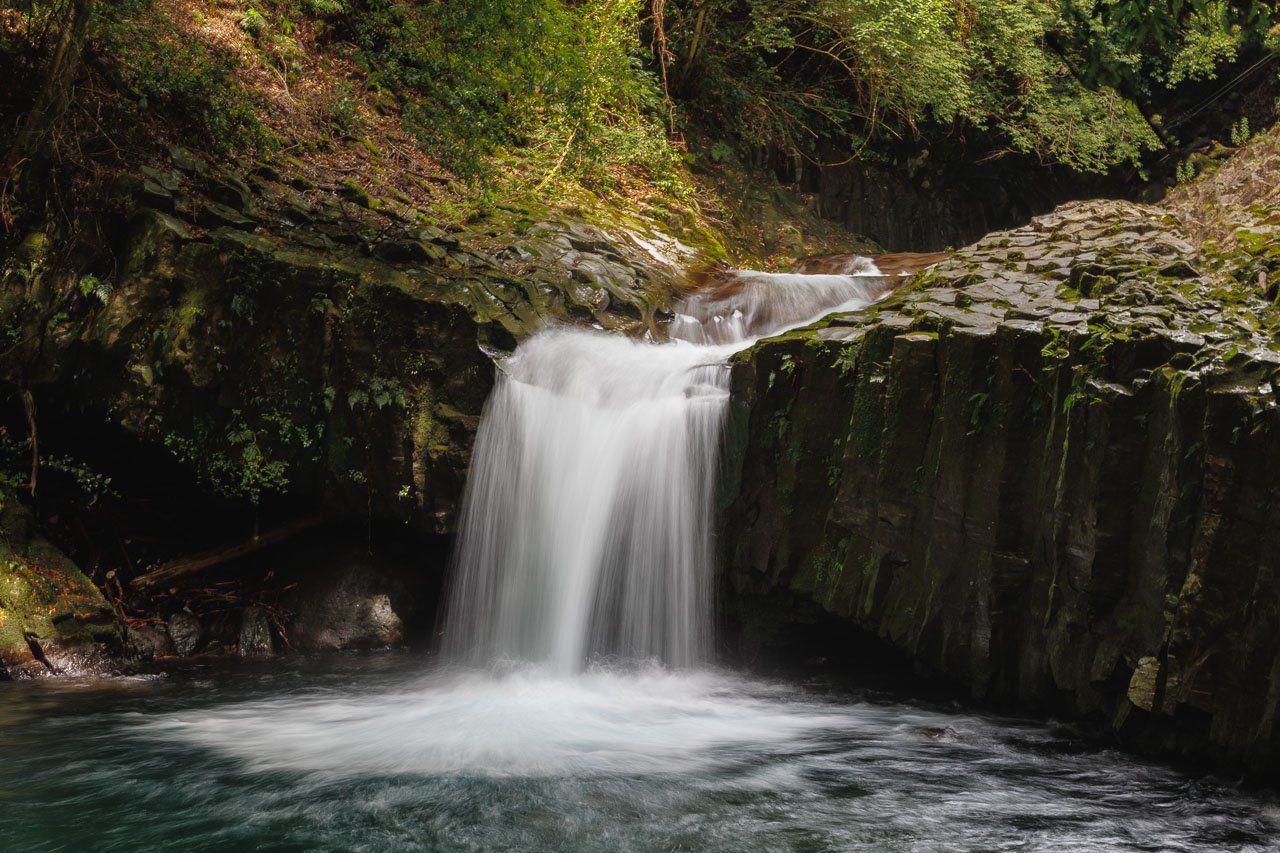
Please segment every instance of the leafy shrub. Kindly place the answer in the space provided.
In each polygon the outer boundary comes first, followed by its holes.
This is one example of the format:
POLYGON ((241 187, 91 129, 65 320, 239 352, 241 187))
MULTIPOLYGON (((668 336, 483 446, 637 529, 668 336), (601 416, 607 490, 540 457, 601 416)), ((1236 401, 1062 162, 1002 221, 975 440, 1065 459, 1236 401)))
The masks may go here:
POLYGON ((270 28, 270 24, 266 17, 254 7, 250 7, 240 18, 240 27, 253 38, 257 39, 263 36, 270 28))
POLYGON ((1251 133, 1248 118, 1247 116, 1243 116, 1239 122, 1233 123, 1230 136, 1232 144, 1236 146, 1241 146, 1247 143, 1251 137, 1251 133))
POLYGON ((347 4, 341 0, 301 0, 301 8, 304 13, 313 18, 327 18, 341 16, 349 11, 347 4))

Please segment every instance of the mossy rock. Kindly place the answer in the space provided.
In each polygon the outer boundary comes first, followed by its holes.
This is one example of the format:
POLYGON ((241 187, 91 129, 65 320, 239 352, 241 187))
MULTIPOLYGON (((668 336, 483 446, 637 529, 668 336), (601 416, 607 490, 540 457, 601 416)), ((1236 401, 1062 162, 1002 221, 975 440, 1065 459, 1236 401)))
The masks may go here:
POLYGON ((375 210, 379 208, 379 202, 365 189, 353 180, 347 178, 337 189, 338 194, 342 197, 360 207, 370 210, 375 210))
POLYGON ((13 677, 29 677, 56 674, 87 674, 111 667, 107 652, 121 645, 125 633, 115 613, 101 593, 70 559, 42 537, 32 533, 30 514, 12 498, 0 511, 0 673, 13 677))
POLYGON ((43 260, 48 251, 49 243, 48 235, 42 231, 33 231, 26 235, 15 250, 14 257, 19 263, 34 264, 43 260))

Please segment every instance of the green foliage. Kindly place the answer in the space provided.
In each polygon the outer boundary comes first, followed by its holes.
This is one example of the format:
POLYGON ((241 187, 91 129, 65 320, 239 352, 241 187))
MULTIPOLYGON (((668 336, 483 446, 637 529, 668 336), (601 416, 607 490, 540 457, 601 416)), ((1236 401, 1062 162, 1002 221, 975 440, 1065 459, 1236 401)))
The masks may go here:
POLYGON ((464 176, 480 178, 505 159, 533 165, 536 173, 545 177, 564 172, 600 178, 598 166, 637 165, 661 177, 672 170, 677 159, 665 136, 662 101, 639 33, 644 0, 514 0, 506 2, 412 4, 401 0, 360 0, 348 4, 311 0, 302 5, 303 12, 328 21, 337 37, 351 42, 374 87, 399 96, 403 123, 433 154, 464 176))
POLYGON ((1251 133, 1247 116, 1243 116, 1239 122, 1233 123, 1230 137, 1233 145, 1237 146, 1241 146, 1247 143, 1251 137, 1251 133))
MULTIPOLYGON (((48 491, 50 484, 54 484, 62 502, 83 509, 92 507, 103 499, 118 497, 110 478, 95 470, 82 460, 65 454, 41 453, 39 457, 38 473, 42 493, 48 491)), ((17 498, 19 492, 28 490, 31 473, 31 450, 28 438, 15 436, 0 427, 0 510, 9 502, 17 498)))
POLYGON ((17 500, 20 491, 29 486, 30 466, 30 449, 27 441, 10 435, 8 429, 0 428, 0 511, 10 503, 17 500))
POLYGON ((1275 2, 1228 3, 1223 0, 1169 0, 1157 4, 1135 0, 783 0, 694 0, 668 4, 666 35, 673 42, 679 93, 707 123, 723 128, 745 148, 765 142, 812 157, 831 145, 870 155, 899 139, 945 137, 967 128, 986 135, 996 156, 1011 149, 1086 172, 1100 172, 1120 163, 1138 164, 1145 152, 1161 144, 1141 106, 1156 84, 1167 88, 1188 80, 1208 80, 1247 46, 1259 43, 1277 12, 1275 2))
MULTIPOLYGON (((961 137, 993 158, 1016 152, 1083 172, 1102 172, 1121 164, 1139 165, 1146 152, 1160 146, 1161 120, 1150 107, 1155 90, 1214 78, 1226 64, 1280 38, 1276 0, 690 0, 477 0, 259 0, 241 5, 238 21, 261 58, 274 66, 287 86, 302 73, 302 35, 338 44, 368 78, 359 86, 341 82, 320 99, 319 118, 330 134, 358 138, 367 131, 367 106, 394 110, 427 151, 466 178, 522 182, 541 190, 559 175, 595 191, 624 185, 637 174, 671 193, 685 194, 679 137, 689 116, 711 131, 707 155, 718 164, 767 146, 805 158, 889 156, 902 141, 917 149, 961 137)), ((91 47, 144 108, 163 108, 191 132, 228 151, 269 142, 247 93, 236 82, 236 57, 188 39, 149 0, 97 4, 91 47)))
POLYGON ((231 54, 213 50, 184 37, 163 15, 157 14, 150 0, 123 0, 117 3, 97 3, 91 36, 97 53, 106 59, 143 109, 162 107, 211 148, 226 150, 263 147, 269 141, 246 91, 236 83, 233 74, 237 61, 231 54))
POLYGON ((270 29, 270 25, 266 17, 259 11, 251 6, 242 16, 240 20, 240 27, 252 37, 256 39, 261 37, 270 29))
POLYGON ((1208 5, 1193 14, 1180 44, 1173 50, 1169 69, 1166 79, 1167 85, 1173 86, 1184 80, 1202 80, 1212 78, 1219 65, 1236 59, 1243 35, 1241 26, 1230 23, 1227 13, 1228 3, 1220 1, 1208 5))
POLYGON ((208 419, 196 419, 189 430, 165 432, 162 437, 165 447, 179 460, 193 467, 204 481, 220 494, 245 500, 257 505, 265 493, 282 493, 289 487, 288 466, 283 460, 272 457, 266 448, 281 437, 262 435, 245 421, 240 410, 232 412, 233 422, 221 433, 208 419))
POLYGON ((349 407, 353 410, 371 405, 378 411, 389 407, 406 408, 407 402, 405 391, 399 380, 393 377, 371 376, 366 387, 353 389, 348 394, 347 400, 349 407))
POLYGON ((104 498, 119 496, 112 486, 112 479, 96 471, 83 461, 66 455, 48 454, 40 458, 40 469, 43 476, 47 477, 49 472, 55 472, 64 476, 73 487, 80 505, 86 508, 92 507, 104 498))
POLYGON ((562 168, 581 177, 591 178, 600 164, 643 167, 673 190, 676 156, 668 142, 661 115, 664 109, 657 82, 646 69, 647 51, 640 42, 638 24, 642 10, 648 6, 643 0, 586 0, 570 10, 562 26, 566 29, 560 42, 565 86, 557 103, 548 104, 543 120, 532 127, 529 135, 547 158, 556 157, 551 171, 562 168))
POLYGON ((834 365, 838 370, 842 379, 857 367, 858 349, 855 345, 848 345, 841 348, 840 352, 835 360, 834 365))
POLYGON ((945 134, 962 125, 993 133, 1009 148, 1083 171, 1101 171, 1118 162, 1135 162, 1158 142, 1137 108, 1108 86, 1084 87, 1049 43, 1063 22, 1055 5, 1017 0, 858 0, 770 0, 753 4, 749 15, 733 0, 712 0, 686 7, 672 22, 672 33, 685 42, 684 92, 702 112, 746 142, 763 140, 804 153, 816 153, 822 139, 858 151, 870 143, 933 133, 945 134))
POLYGON ((733 148, 729 144, 722 140, 717 140, 709 147, 709 154, 714 162, 721 163, 728 161, 733 156, 734 152, 733 148))
POLYGON ((367 129, 368 124, 360 110, 360 97, 354 86, 342 80, 334 86, 325 111, 325 117, 330 127, 336 134, 346 136, 357 136, 367 129))
POLYGON ((1070 334, 1056 327, 1046 328, 1046 342, 1042 348, 1041 355, 1047 364, 1051 366, 1066 361, 1070 356, 1070 334))
POLYGON ((1087 82, 1117 87, 1131 95, 1146 93, 1159 83, 1171 87, 1185 80, 1211 79, 1221 64, 1234 59, 1245 42, 1258 42, 1276 17, 1277 5, 1273 0, 1161 0, 1155 3, 1148 0, 1065 0, 1060 41, 1087 82))
POLYGON ((78 289, 82 296, 87 299, 91 298, 104 304, 115 290, 111 283, 92 274, 88 274, 80 278, 78 282, 78 289))
POLYGON ((349 10, 348 4, 340 0, 302 0, 301 7, 304 13, 312 17, 324 19, 337 17, 346 14, 349 10))

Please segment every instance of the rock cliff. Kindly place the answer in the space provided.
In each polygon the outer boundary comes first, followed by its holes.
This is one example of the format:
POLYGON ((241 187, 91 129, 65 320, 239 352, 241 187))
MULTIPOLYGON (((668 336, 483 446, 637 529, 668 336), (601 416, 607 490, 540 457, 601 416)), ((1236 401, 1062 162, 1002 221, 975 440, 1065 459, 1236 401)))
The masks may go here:
POLYGON ((169 169, 145 168, 117 179, 111 215, 78 245, 54 247, 36 230, 19 247, 0 296, 7 337, 21 344, 9 352, 4 379, 34 396, 46 425, 68 416, 126 432, 177 457, 204 489, 251 502, 276 493, 318 497, 329 511, 404 518, 423 530, 451 530, 478 416, 493 378, 491 358, 533 328, 556 321, 641 330, 651 325, 681 270, 699 254, 663 233, 533 217, 529 211, 501 211, 469 228, 447 233, 393 198, 375 198, 353 182, 302 191, 305 181, 265 167, 247 179, 177 149, 169 169), (66 267, 94 268, 93 254, 109 257, 113 268, 98 275, 69 276, 66 267))
POLYGON ((784 620, 831 614, 907 650, 921 668, 961 683, 977 698, 1103 721, 1131 745, 1230 761, 1269 773, 1280 753, 1280 513, 1279 312, 1274 303, 1275 257, 1264 212, 1252 211, 1231 252, 1193 246, 1172 212, 1123 202, 1069 204, 1016 230, 993 234, 910 279, 895 295, 875 307, 765 341, 739 356, 733 367, 733 415, 725 450, 723 584, 730 617, 759 637, 784 620))
MULTIPOLYGON (((113 513, 106 533, 76 529, 90 552, 105 536, 114 553, 88 572, 105 584, 106 566, 123 564, 124 586, 111 585, 127 601, 128 580, 159 560, 201 549, 191 534, 222 544, 249 535, 244 512, 271 506, 277 519, 303 516, 392 521, 405 530, 437 537, 437 550, 453 530, 475 431, 500 357, 533 328, 562 321, 636 333, 651 328, 686 266, 704 254, 637 222, 592 224, 537 209, 495 210, 484 220, 445 231, 395 197, 375 197, 351 180, 319 188, 302 175, 265 166, 248 175, 181 149, 172 149, 167 165, 121 174, 93 227, 50 239, 47 228, 32 229, 0 266, 0 386, 11 393, 0 427, 0 450, 20 473, 25 495, 35 435, 38 465, 29 472, 41 497, 65 480, 87 479, 90 505, 110 496, 166 502, 183 529, 142 529, 113 513), (159 547, 126 547, 138 533, 159 547)), ((59 552, 57 561, 23 557, 33 548, 26 521, 0 541, 12 564, 1 570, 0 677, 73 669, 40 657, 39 642, 78 646, 106 661, 101 641, 57 614, 93 610, 93 624, 124 637, 124 628, 89 578, 59 552), (26 612, 44 609, 53 614, 55 632, 26 612), (31 571, 66 570, 43 586, 31 571)), ((304 613, 290 631, 301 649, 323 634, 323 646, 369 645, 404 632, 337 629, 304 613)), ((191 621, 189 596, 166 583, 157 593, 168 597, 158 616, 191 621)), ((318 571, 305 575, 298 612, 331 593, 318 571)), ((147 625, 143 655, 172 653, 169 642, 147 625)), ((30 518, 12 489, 0 490, 0 508, 30 518)), ((220 640, 234 648, 239 616, 212 618, 233 623, 220 640)), ((198 620, 186 632, 199 639, 211 638, 198 620)), ((386 599, 398 586, 363 591, 386 599)), ((154 603, 132 602, 150 620, 154 603)), ((273 570, 257 565, 255 576, 270 577, 273 570)), ((44 506, 40 522, 59 513, 44 506)), ((418 619, 430 602, 416 601, 418 619)))

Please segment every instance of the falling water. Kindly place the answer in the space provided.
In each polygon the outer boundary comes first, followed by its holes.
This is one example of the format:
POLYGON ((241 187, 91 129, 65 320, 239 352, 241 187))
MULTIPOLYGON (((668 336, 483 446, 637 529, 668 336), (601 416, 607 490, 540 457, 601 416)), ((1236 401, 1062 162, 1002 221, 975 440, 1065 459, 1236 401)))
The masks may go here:
POLYGON ((760 338, 837 310, 864 307, 884 292, 883 282, 871 261, 860 260, 853 275, 800 275, 735 272, 682 303, 671 327, 672 341, 660 344, 580 329, 556 329, 537 334, 521 345, 500 371, 479 430, 464 508, 445 633, 445 653, 454 660, 514 660, 547 664, 558 672, 574 672, 600 656, 657 660, 682 668, 706 659, 711 637, 711 514, 720 436, 728 398, 728 357, 760 338))
POLYGON ((669 343, 655 344, 581 331, 549 331, 525 342, 501 372, 478 438, 448 624, 450 661, 423 669, 421 658, 286 659, 221 671, 204 663, 162 678, 75 685, 0 684, 0 838, 13 850, 95 849, 630 850, 832 850, 1275 851, 1280 834, 1280 803, 1095 748, 1058 728, 899 702, 832 684, 765 681, 699 664, 708 645, 711 495, 730 355, 756 338, 838 307, 863 305, 878 294, 877 282, 856 277, 739 274, 704 288, 683 306, 669 343))

